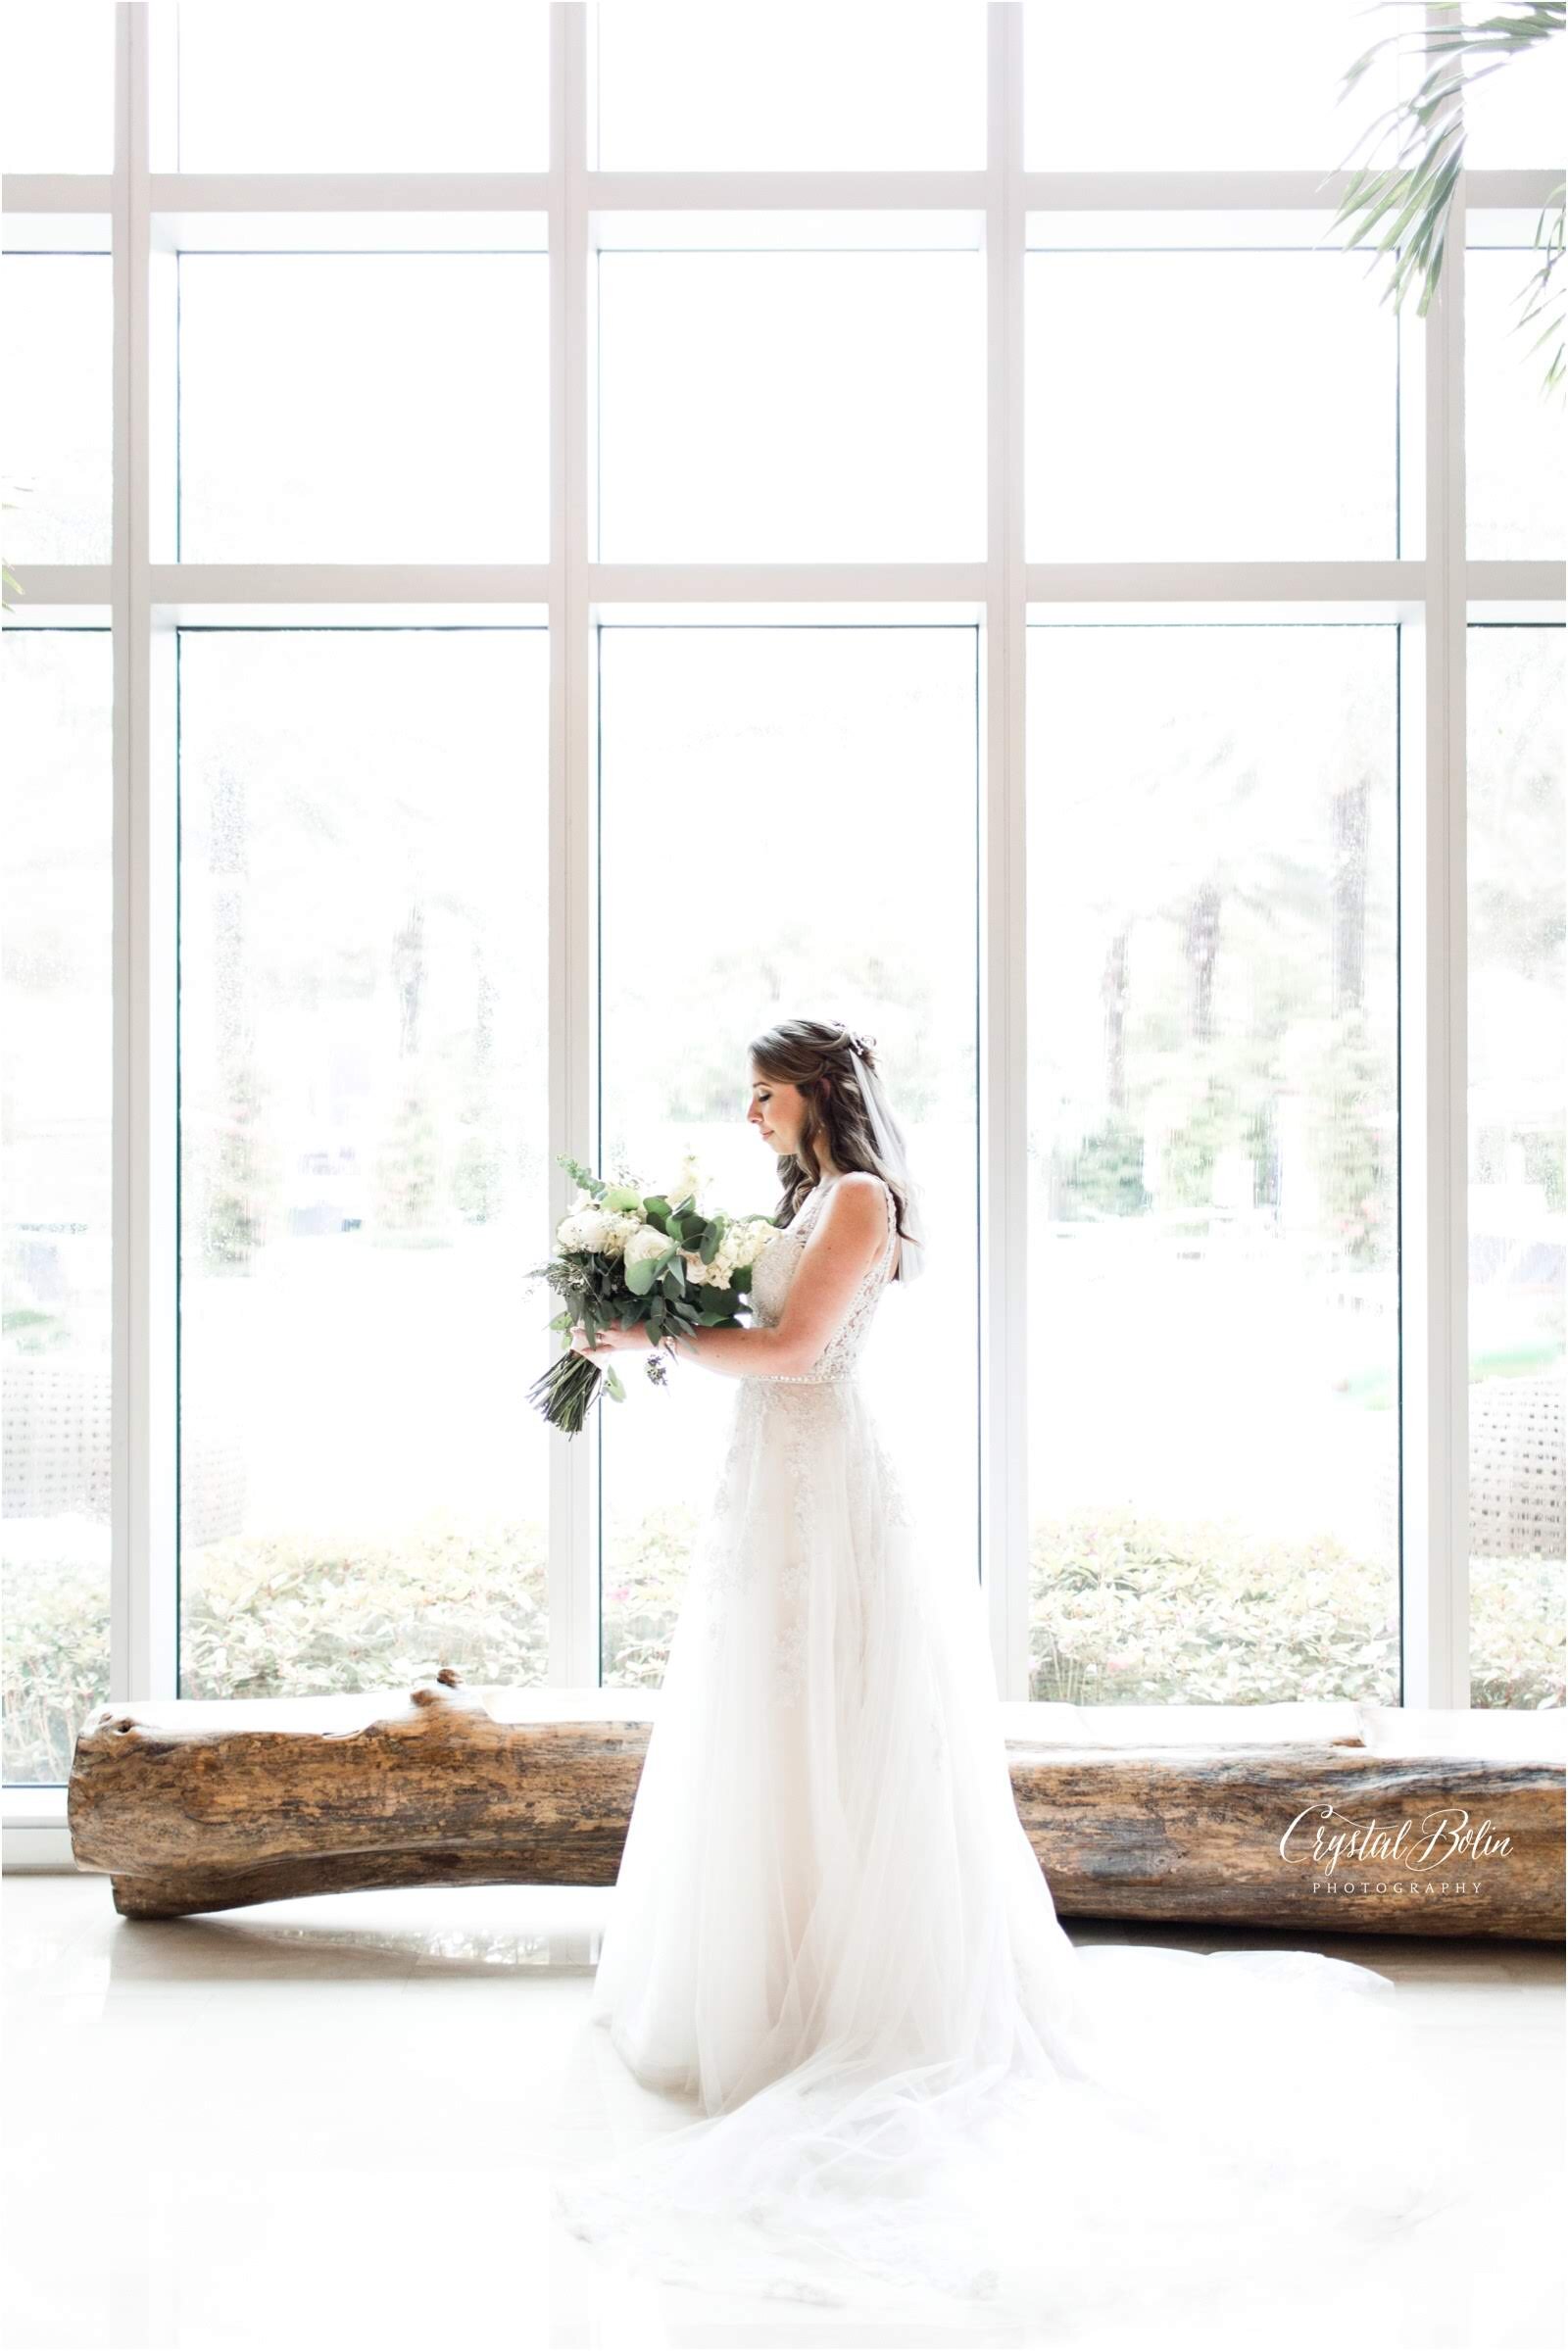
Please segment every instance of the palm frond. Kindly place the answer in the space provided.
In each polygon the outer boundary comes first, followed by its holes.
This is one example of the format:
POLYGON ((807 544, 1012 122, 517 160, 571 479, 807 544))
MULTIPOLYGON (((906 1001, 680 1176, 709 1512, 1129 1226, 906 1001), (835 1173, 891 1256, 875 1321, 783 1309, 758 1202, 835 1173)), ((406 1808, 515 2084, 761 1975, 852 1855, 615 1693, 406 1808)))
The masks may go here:
POLYGON ((1529 348, 1531 356, 1555 336, 1555 346, 1544 384, 1544 391, 1553 391, 1565 378, 1565 342, 1568 338, 1568 290, 1553 281, 1553 273, 1564 259, 1565 199, 1568 195, 1568 182, 1560 183, 1543 209, 1532 240, 1534 248, 1542 248, 1544 231, 1544 257, 1526 284, 1536 289, 1516 322, 1516 330, 1539 317, 1546 320, 1529 348))
MULTIPOLYGON (((1346 171, 1363 149, 1376 154, 1393 139, 1394 160, 1375 168, 1369 161, 1354 168, 1328 233, 1344 232, 1348 248, 1365 244, 1381 229, 1370 266, 1375 269, 1391 253, 1395 259, 1383 296, 1397 312, 1413 282, 1420 285, 1416 316, 1426 317, 1443 273, 1449 209, 1464 162, 1466 90, 1552 37, 1562 37, 1568 21, 1568 0, 1511 0, 1502 10, 1466 24, 1459 0, 1445 0, 1439 21, 1427 23, 1427 0, 1380 0, 1383 7, 1414 7, 1418 21, 1376 39, 1341 76, 1340 105, 1352 95, 1383 51, 1411 54, 1425 61, 1426 69, 1411 98, 1378 114, 1337 168, 1346 171)), ((1556 339, 1542 388, 1547 395, 1565 381, 1564 294, 1553 276, 1563 253, 1564 187, 1560 184, 1543 210, 1534 241, 1545 256, 1526 284, 1535 290, 1517 324, 1545 318, 1531 351, 1556 339)))

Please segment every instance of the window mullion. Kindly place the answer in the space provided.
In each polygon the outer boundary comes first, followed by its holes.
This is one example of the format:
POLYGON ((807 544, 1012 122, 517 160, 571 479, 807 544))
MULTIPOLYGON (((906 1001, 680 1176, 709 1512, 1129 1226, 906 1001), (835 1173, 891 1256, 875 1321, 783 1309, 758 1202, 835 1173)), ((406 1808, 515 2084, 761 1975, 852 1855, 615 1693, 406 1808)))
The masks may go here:
POLYGON ((114 453, 112 605, 114 651, 114 1193, 111 1690, 114 1698, 172 1695, 177 1680, 177 1402, 176 1398, 177 1279, 174 852, 167 790, 153 771, 152 621, 149 577, 150 459, 149 26, 146 7, 122 0, 116 13, 116 154, 112 187, 114 453))
MULTIPOLYGON (((573 0, 554 0, 551 9, 551 142, 549 179, 551 382, 549 1044, 549 1231, 541 1236, 541 1262, 574 1188, 557 1154, 597 1154, 593 798, 587 541, 588 311, 586 11, 573 0)), ((598 1416, 578 1441, 550 1444, 549 1541, 550 1682, 566 1687, 598 1685, 600 1675, 597 1556, 598 1416)))
POLYGON ((978 1092, 980 1166, 980 1543, 999 1690, 1006 1698, 1028 1696, 1029 1590, 1027 1395, 1028 1282, 1024 774, 1025 578, 1023 539, 1024 224, 1022 160, 1022 10, 1019 0, 992 0, 988 12, 987 309, 988 334, 988 550, 981 722, 983 742, 980 837, 978 1092))
POLYGON ((1468 1600, 1467 971, 1465 847, 1465 638, 1464 319, 1465 182, 1461 173, 1447 222, 1446 264, 1425 326, 1425 467, 1427 578, 1420 719, 1401 786, 1401 1292, 1403 1704, 1416 1707, 1467 1706, 1469 1699, 1468 1600))

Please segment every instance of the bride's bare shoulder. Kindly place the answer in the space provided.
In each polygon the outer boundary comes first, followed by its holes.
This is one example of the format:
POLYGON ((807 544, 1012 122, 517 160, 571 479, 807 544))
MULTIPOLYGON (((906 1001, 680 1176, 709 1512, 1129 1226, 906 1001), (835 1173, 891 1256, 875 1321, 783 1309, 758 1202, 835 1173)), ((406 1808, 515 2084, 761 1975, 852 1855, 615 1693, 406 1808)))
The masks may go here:
POLYGON ((855 1213, 864 1215, 868 1207, 875 1206, 879 1211, 889 1190, 882 1178, 867 1170, 851 1170, 839 1178, 833 1189, 836 1197, 865 1203, 855 1213))
POLYGON ((854 1249, 863 1244, 867 1250, 884 1240, 886 1233, 888 1189, 881 1178, 866 1170, 851 1170, 835 1181, 829 1190, 819 1223, 823 1227, 831 1226, 835 1236, 854 1249))

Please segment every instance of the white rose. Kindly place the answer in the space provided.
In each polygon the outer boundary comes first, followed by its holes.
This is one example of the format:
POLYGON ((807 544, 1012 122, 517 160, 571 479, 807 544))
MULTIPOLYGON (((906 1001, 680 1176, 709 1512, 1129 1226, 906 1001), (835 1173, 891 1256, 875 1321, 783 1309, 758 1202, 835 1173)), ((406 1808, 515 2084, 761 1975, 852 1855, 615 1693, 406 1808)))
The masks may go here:
POLYGON ((586 1246, 596 1252, 604 1250, 609 1236, 614 1227, 616 1220, 613 1214, 597 1205, 581 1212, 577 1221, 588 1237, 586 1246))
POLYGON ((607 1237, 614 1221, 599 1206, 592 1205, 565 1217, 558 1228, 558 1247, 564 1250, 581 1252, 598 1252, 604 1249, 607 1237))
POLYGON ((627 1234, 624 1243, 624 1257, 627 1267, 662 1256, 669 1246, 666 1236, 651 1225, 640 1223, 627 1234))
POLYGON ((612 1259, 623 1257, 627 1241, 646 1222, 640 1213, 623 1212, 610 1219, 601 1253, 612 1259))

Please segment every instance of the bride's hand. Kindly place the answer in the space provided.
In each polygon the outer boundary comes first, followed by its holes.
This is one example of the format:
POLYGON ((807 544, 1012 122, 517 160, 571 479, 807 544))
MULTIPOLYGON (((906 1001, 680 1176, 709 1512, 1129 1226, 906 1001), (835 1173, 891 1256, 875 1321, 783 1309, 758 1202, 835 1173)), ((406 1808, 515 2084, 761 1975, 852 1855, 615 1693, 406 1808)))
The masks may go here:
POLYGON ((626 1329, 614 1324, 602 1330, 596 1343, 589 1344, 585 1325, 580 1322, 572 1326, 570 1348, 592 1360, 627 1348, 647 1350, 650 1343, 647 1325, 639 1323, 626 1329))

